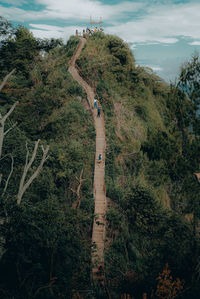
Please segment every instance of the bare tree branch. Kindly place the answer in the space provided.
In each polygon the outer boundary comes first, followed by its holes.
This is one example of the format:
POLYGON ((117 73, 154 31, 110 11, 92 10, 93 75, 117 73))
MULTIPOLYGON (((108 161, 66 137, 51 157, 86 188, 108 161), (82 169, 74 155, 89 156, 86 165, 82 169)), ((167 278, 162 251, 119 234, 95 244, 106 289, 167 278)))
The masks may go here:
POLYGON ((76 194, 77 198, 77 200, 73 203, 73 207, 75 208, 79 208, 80 206, 81 198, 80 194, 80 190, 85 180, 86 179, 82 179, 83 171, 83 170, 82 168, 80 175, 80 176, 78 179, 76 176, 76 180, 80 183, 79 184, 77 188, 77 190, 75 190, 71 188, 71 191, 76 194))
POLYGON ((49 289, 49 290, 52 296, 53 294, 52 285, 53 287, 53 285, 56 281, 57 277, 53 277, 49 282, 49 283, 44 286, 38 288, 35 293, 34 296, 34 297, 43 289, 47 289, 45 288, 49 289))
POLYGON ((35 143, 34 150, 31 158, 27 166, 27 170, 31 167, 33 162, 35 159, 37 152, 38 147, 40 140, 39 138, 35 143))
MULTIPOLYGON (((28 161, 29 152, 27 144, 27 141, 26 144, 26 149, 27 151, 26 156, 26 160, 23 173, 22 177, 20 181, 19 191, 20 189, 22 192, 24 185, 25 179, 27 175, 27 173, 30 168, 31 167, 36 155, 38 147, 40 140, 39 138, 35 143, 34 149, 32 155, 32 156, 29 162, 28 161)), ((19 196, 19 193, 18 194, 19 196)))
POLYGON ((1 121, 2 122, 6 123, 5 122, 7 118, 8 118, 15 108, 16 106, 19 102, 17 100, 12 106, 8 112, 4 115, 1 121))
POLYGON ((8 178, 7 178, 3 193, 2 195, 4 195, 7 189, 9 181, 12 175, 13 171, 14 159, 12 155, 10 156, 11 158, 11 168, 8 178))
POLYGON ((15 122, 4 134, 5 137, 7 133, 14 128, 17 124, 17 122, 15 122))
POLYGON ((0 92, 2 90, 8 80, 12 75, 15 71, 15 69, 13 69, 4 79, 0 86, 0 92))
POLYGON ((200 173, 194 173, 194 174, 196 177, 199 183, 200 183, 200 173))
POLYGON ((0 116, 0 157, 1 159, 2 151, 4 137, 15 125, 13 126, 5 132, 4 133, 5 122, 7 118, 8 118, 15 108, 18 103, 18 102, 19 101, 15 102, 7 113, 2 117, 1 113, 0 116))
POLYGON ((25 165, 23 174, 21 179, 17 197, 17 204, 20 205, 22 198, 22 197, 24 193, 33 181, 38 175, 43 166, 43 165, 47 158, 47 154, 49 150, 49 145, 44 149, 43 154, 41 161, 39 165, 33 174, 28 180, 25 184, 25 181, 28 170, 31 168, 32 164, 35 159, 38 147, 40 140, 35 141, 35 145, 32 156, 29 162, 28 163, 28 158, 26 158, 26 163, 25 165))
POLYGON ((26 156, 25 167, 27 167, 29 154, 28 143, 26 140, 26 156))

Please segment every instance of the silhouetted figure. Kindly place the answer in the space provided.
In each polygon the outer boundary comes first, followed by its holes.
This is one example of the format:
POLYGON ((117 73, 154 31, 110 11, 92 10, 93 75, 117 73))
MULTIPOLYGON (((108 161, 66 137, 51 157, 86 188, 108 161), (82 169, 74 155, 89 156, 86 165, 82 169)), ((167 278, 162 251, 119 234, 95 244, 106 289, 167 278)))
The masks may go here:
POLYGON ((94 108, 98 109, 97 103, 97 99, 94 98, 94 108))
POLYGON ((101 113, 101 108, 102 110, 101 106, 98 106, 97 111, 97 117, 100 117, 101 113))

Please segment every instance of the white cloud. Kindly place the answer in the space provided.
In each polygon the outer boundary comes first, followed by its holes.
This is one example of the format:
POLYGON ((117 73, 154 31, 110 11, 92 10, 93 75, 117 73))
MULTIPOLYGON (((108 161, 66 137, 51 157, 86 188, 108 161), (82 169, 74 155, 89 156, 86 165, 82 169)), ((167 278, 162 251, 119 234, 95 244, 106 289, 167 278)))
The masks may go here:
POLYGON ((200 46, 200 41, 196 41, 189 43, 189 45, 196 46, 200 46))
POLYGON ((20 8, 14 7, 5 7, 0 5, 0 14, 10 21, 23 22, 33 20, 37 20, 44 19, 46 15, 46 12, 44 11, 39 12, 35 11, 26 11, 20 8))
POLYGON ((200 30, 199 32, 200 22, 199 14, 200 8, 200 3, 188 3, 190 4, 168 5, 161 5, 151 6, 147 7, 147 14, 142 17, 135 20, 120 24, 116 26, 111 26, 106 30, 114 34, 120 35, 124 39, 129 42, 146 43, 146 42, 171 43, 176 43, 181 35, 182 36, 190 37, 195 39, 200 38, 200 30))
POLYGON ((131 46, 130 44, 130 49, 133 50, 137 48, 137 45, 136 44, 132 44, 131 46))
POLYGON ((29 30, 34 34, 35 37, 40 38, 61 38, 65 43, 69 38, 70 36, 75 34, 76 29, 80 32, 82 32, 82 27, 72 26, 63 27, 53 26, 42 24, 30 24, 30 26, 34 28, 29 30))
POLYGON ((62 32, 64 31, 64 27, 55 26, 43 24, 29 24, 29 26, 35 28, 47 31, 56 31, 60 32, 58 31, 62 32))
MULTIPOLYGON (((42 34, 42 31, 48 31, 54 34, 58 33, 66 29, 66 23, 75 26, 81 22, 86 26, 89 22, 90 16, 98 20, 101 16, 106 24, 110 25, 104 29, 106 33, 115 34, 119 36, 128 42, 139 44, 153 44, 157 43, 170 44, 176 43, 180 37, 189 37, 195 40, 200 39, 200 17, 199 19, 200 4, 196 1, 192 0, 188 3, 173 4, 172 0, 153 1, 143 0, 137 2, 133 1, 126 1, 113 5, 104 4, 103 2, 92 0, 35 0, 36 3, 44 5, 45 9, 38 11, 26 11, 15 6, 7 7, 0 5, 1 15, 10 20, 21 22, 36 22, 45 23, 46 20, 55 22, 59 20, 63 22, 63 28, 53 28, 47 27, 39 32, 40 28, 35 26, 35 34, 42 34), (131 15, 133 16, 131 20, 131 15)), ((23 3, 25 0, 7 0, 11 3, 23 3)), ((199 45, 191 42, 190 45, 199 45)))
POLYGON ((1 0, 2 3, 11 4, 11 5, 20 6, 26 3, 28 1, 24 0, 1 0))
POLYGON ((95 18, 102 17, 106 21, 112 21, 112 20, 116 21, 116 19, 120 17, 122 18, 126 13, 136 11, 145 5, 144 3, 127 1, 124 1, 118 4, 112 5, 106 5, 99 1, 89 0, 75 0, 71 1, 61 0, 36 0, 37 4, 42 4, 46 6, 46 9, 52 17, 58 17, 64 19, 70 19, 83 20, 88 21, 91 15, 95 18))
POLYGON ((164 69, 162 67, 158 66, 147 66, 150 68, 154 71, 161 71, 164 69))
MULTIPOLYGON (((113 5, 105 5, 99 1, 89 0, 45 0, 35 0, 39 4, 45 5, 45 9, 39 12, 31 11, 25 11, 20 9, 16 7, 17 3, 13 6, 9 7, 0 6, 1 14, 6 14, 6 17, 12 20, 24 21, 34 19, 39 19, 43 20, 50 19, 54 20, 58 19, 65 20, 72 20, 89 22, 90 16, 94 18, 98 19, 102 17, 104 21, 108 21, 114 24, 118 18, 122 18, 128 13, 136 11, 145 5, 138 2, 125 1, 121 3, 113 5), (32 13, 32 18, 30 17, 32 13)), ((10 0, 14 5, 14 0, 10 0)), ((23 4, 23 0, 18 0, 22 1, 23 4)))
POLYGON ((136 66, 141 66, 145 68, 147 68, 145 69, 149 72, 155 71, 155 72, 159 71, 163 71, 163 68, 159 66, 154 66, 147 64, 139 63, 141 64, 136 64, 136 66))

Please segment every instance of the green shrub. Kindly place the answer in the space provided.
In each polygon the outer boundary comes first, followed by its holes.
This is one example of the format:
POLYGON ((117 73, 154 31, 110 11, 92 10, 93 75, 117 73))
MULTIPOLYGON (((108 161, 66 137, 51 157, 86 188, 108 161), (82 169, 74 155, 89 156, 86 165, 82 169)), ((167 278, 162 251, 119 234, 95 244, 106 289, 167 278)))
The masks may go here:
POLYGON ((148 116, 147 113, 146 107, 141 105, 138 105, 134 107, 135 111, 137 114, 142 120, 147 121, 148 116))

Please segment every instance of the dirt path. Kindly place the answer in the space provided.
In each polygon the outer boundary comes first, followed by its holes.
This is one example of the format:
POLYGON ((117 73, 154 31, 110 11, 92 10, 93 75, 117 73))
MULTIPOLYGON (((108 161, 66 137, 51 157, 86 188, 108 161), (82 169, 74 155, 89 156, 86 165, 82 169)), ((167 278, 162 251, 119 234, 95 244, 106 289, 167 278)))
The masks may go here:
POLYGON ((105 175, 105 150, 106 146, 105 135, 105 130, 104 117, 102 112, 101 117, 97 117, 97 110, 92 108, 95 95, 92 89, 81 77, 75 67, 75 61, 79 56, 86 42, 86 38, 80 38, 80 42, 78 46, 77 50, 75 54, 71 60, 70 65, 68 70, 76 81, 84 88, 87 94, 88 103, 90 105, 93 116, 96 133, 96 153, 94 175, 94 187, 93 185, 95 204, 95 210, 94 212, 96 216, 93 225, 92 241, 94 250, 92 253, 92 269, 93 279, 98 279, 99 277, 97 274, 97 269, 99 265, 104 265, 104 252, 105 230, 105 225, 106 203, 106 195, 104 179, 105 175), (97 162, 99 154, 102 154, 102 161, 99 165, 97 162))

